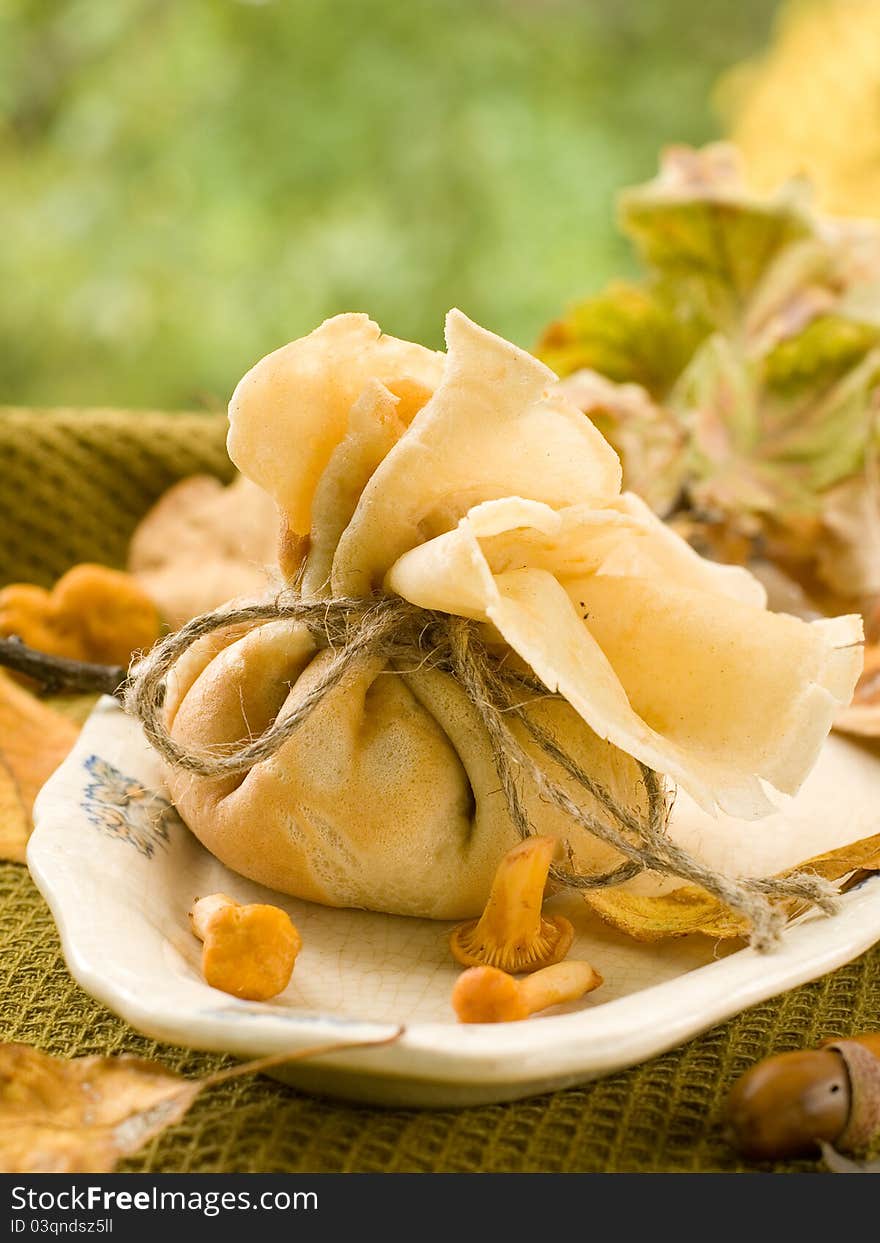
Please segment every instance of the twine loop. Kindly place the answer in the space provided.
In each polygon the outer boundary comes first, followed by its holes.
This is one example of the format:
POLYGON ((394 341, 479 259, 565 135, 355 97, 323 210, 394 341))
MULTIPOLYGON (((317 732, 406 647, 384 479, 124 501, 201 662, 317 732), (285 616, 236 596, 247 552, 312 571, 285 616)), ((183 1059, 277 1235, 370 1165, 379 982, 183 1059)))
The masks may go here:
POLYGON ((675 843, 668 835, 670 803, 662 778, 648 766, 638 764, 647 800, 643 814, 621 803, 535 720, 523 698, 559 698, 530 676, 517 671, 487 647, 479 622, 419 608, 397 597, 304 599, 288 588, 269 601, 222 608, 199 616, 159 642, 131 669, 124 697, 125 709, 141 722, 148 741, 169 764, 204 777, 226 777, 242 773, 275 754, 308 718, 313 709, 361 663, 380 657, 393 666, 434 667, 452 675, 477 713, 488 736, 510 818, 522 839, 538 832, 528 814, 521 787, 524 777, 531 781, 543 799, 563 812, 572 822, 622 853, 626 861, 610 872, 595 876, 555 864, 550 874, 564 887, 585 890, 617 885, 644 871, 680 878, 703 888, 749 921, 751 946, 763 952, 777 944, 787 916, 774 900, 793 898, 831 914, 837 909, 835 889, 826 880, 803 872, 782 878, 734 878, 711 869, 675 843), (319 647, 332 653, 319 679, 293 708, 279 715, 263 733, 231 746, 198 751, 181 746, 165 726, 163 708, 166 680, 177 661, 201 638, 226 628, 251 628, 280 620, 305 626, 319 647), (514 721, 523 728, 538 753, 557 766, 602 808, 601 816, 580 805, 519 740, 512 727, 514 721))

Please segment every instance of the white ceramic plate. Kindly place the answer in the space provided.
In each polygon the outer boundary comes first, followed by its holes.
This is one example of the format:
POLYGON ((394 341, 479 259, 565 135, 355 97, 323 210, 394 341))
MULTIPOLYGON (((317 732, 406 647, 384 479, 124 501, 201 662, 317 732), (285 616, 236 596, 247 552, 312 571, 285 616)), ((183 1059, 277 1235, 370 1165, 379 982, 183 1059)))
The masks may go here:
MULTIPOLYGON (((284 1078, 306 1088, 376 1103, 455 1106, 505 1100, 583 1082, 663 1052, 754 1003, 823 974, 855 957, 880 938, 880 878, 871 878, 845 897, 840 915, 804 919, 786 934, 782 948, 769 955, 720 947, 699 936, 658 945, 639 945, 599 924, 575 899, 556 899, 579 929, 572 956, 589 958, 607 982, 580 1004, 510 1025, 463 1026, 456 1024, 448 999, 457 972, 446 947, 447 924, 370 913, 327 909, 274 894, 233 874, 203 849, 164 796, 160 766, 136 726, 111 699, 104 699, 87 722, 76 747, 39 796, 28 856, 31 872, 54 913, 71 973, 84 988, 139 1030, 164 1041, 251 1057, 336 1040, 380 1037, 405 1023, 404 1037, 385 1048, 351 1050, 290 1068, 284 1078), (272 901, 288 909, 304 942, 289 989, 271 1004, 243 1003, 205 985, 199 970, 200 947, 188 928, 187 911, 194 897, 221 889, 244 901, 272 901)), ((772 870, 876 831, 880 760, 856 743, 832 737, 802 793, 772 818, 748 826, 722 817, 714 822, 680 795, 673 820, 673 835, 717 866, 747 861, 747 871, 772 870)))

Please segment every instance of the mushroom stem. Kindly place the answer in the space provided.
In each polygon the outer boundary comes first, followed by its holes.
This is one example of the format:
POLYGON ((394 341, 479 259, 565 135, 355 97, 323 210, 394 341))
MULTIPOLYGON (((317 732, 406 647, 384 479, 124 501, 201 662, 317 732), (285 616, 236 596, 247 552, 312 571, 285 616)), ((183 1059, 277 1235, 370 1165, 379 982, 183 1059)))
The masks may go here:
POLYGON ((558 846, 557 840, 547 837, 535 837, 522 842, 507 854, 498 867, 486 907, 477 925, 477 934, 487 935, 500 942, 517 935, 535 937, 539 934, 544 891, 550 867, 558 846))
POLYGON ((558 1004, 578 1000, 603 982, 600 974, 588 963, 581 961, 567 961, 540 970, 520 981, 495 967, 485 966, 470 968, 459 977, 452 994, 452 1003, 459 1020, 464 1023, 489 1023, 521 1020, 536 1012, 558 1004))
POLYGON ((451 935, 450 946, 454 957, 466 966, 489 965, 511 972, 532 972, 563 959, 573 941, 573 927, 563 916, 547 918, 542 915, 543 897, 551 864, 560 844, 553 837, 529 837, 518 844, 503 858, 497 869, 486 906, 480 919, 458 926, 451 935))
POLYGON ((189 912, 193 932, 203 942, 202 969, 206 982, 213 987, 242 999, 265 1002, 287 988, 301 945, 300 934, 285 911, 268 904, 240 904, 225 894, 217 893, 197 900, 189 912))
POLYGON ((193 932, 198 939, 204 942, 208 933, 210 924, 215 915, 228 908, 237 908, 240 904, 226 894, 217 893, 196 900, 189 913, 190 922, 193 932))
POLYGON ((566 961, 552 965, 532 974, 519 982, 520 997, 530 1014, 550 1007, 579 999, 602 983, 602 976, 586 961, 566 961))

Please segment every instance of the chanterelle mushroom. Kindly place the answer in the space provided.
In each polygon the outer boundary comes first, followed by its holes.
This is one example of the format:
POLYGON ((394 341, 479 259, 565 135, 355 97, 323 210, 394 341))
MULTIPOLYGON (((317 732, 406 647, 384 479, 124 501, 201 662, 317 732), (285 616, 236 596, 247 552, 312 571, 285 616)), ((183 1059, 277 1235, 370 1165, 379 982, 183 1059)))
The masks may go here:
POLYGON ((570 949, 574 933, 571 923, 562 916, 546 917, 542 914, 543 897, 550 866, 560 843, 552 837, 529 837, 510 850, 497 869, 488 901, 481 919, 457 926, 450 936, 450 947, 454 957, 465 966, 489 965, 511 973, 529 973, 560 961, 570 949))
POLYGON ((453 989, 452 1004, 460 1023, 492 1023, 523 1020, 541 1009, 579 999, 603 983, 602 977, 588 962, 568 961, 542 969, 522 980, 517 980, 499 969, 485 966, 472 968, 462 973, 453 989))
POLYGON ((284 990, 288 983, 302 942, 299 933, 287 914, 279 908, 266 904, 241 905, 225 894, 217 893, 197 900, 189 912, 193 932, 204 943, 202 968, 207 984, 242 999, 257 1001, 268 1000, 284 990))

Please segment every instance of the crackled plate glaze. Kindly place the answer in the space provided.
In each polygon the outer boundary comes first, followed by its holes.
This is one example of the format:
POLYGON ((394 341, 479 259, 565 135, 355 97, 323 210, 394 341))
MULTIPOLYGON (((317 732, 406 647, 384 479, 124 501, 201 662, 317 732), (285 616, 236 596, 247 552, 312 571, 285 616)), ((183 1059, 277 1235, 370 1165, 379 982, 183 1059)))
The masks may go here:
MULTIPOLYGON (((754 1003, 821 975, 855 957, 880 938, 880 878, 872 878, 848 894, 837 917, 807 917, 787 932, 782 948, 765 957, 695 937, 654 945, 638 944, 602 925, 574 899, 555 899, 578 929, 572 956, 589 958, 607 982, 582 1002, 517 1024, 458 1026, 448 1001, 457 972, 446 947, 447 924, 371 913, 328 909, 272 893, 232 873, 208 853, 183 824, 163 791, 161 768, 139 730, 111 699, 104 699, 87 722, 76 747, 40 793, 28 853, 29 868, 56 917, 70 971, 84 988, 139 1030, 161 1040, 249 1057, 334 1041, 380 1038, 404 1023, 406 1031, 395 1044, 373 1049, 353 1049, 292 1067, 281 1077, 308 1089, 376 1103, 448 1107, 506 1100, 583 1082, 659 1054, 754 1003), (222 889, 242 901, 270 901, 286 907, 303 935, 303 945, 290 986, 272 1004, 245 1003, 210 988, 199 974, 200 947, 188 928, 187 911, 194 897, 222 889)), ((708 817, 681 795, 675 806, 672 834, 715 866, 769 872, 876 831, 880 762, 875 754, 854 742, 832 737, 802 793, 771 818, 752 824, 708 817)))

